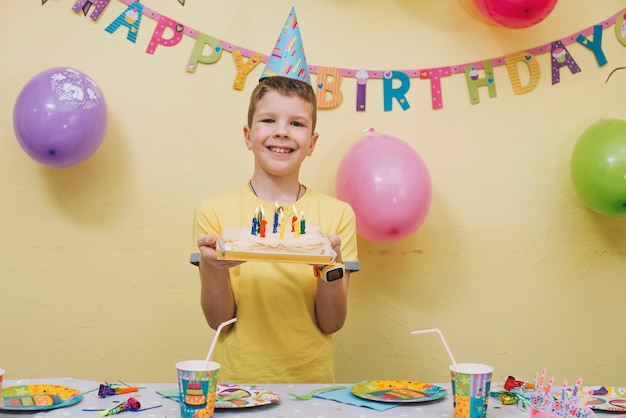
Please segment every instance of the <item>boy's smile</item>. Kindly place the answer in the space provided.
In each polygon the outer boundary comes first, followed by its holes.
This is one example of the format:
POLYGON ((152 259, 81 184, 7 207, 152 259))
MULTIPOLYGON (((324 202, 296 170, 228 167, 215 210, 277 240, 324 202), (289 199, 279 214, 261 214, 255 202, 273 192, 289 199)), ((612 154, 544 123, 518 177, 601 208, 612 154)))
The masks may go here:
POLYGON ((292 149, 287 148, 269 147, 269 148, 272 152, 281 153, 289 153, 293 151, 292 149))

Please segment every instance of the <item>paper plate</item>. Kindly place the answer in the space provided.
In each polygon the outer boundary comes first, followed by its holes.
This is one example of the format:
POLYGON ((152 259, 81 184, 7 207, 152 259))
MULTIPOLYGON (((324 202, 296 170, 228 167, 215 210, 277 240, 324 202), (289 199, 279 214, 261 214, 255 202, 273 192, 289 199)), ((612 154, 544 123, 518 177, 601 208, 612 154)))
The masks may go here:
POLYGON ((78 403, 82 398, 82 393, 79 391, 70 387, 44 384, 30 384, 28 385, 12 386, 3 389, 4 405, 0 409, 4 410, 21 411, 27 411, 46 410, 60 408, 72 405, 78 403))
POLYGON ((280 398, 277 393, 254 386, 244 386, 229 384, 218 384, 217 386, 216 395, 222 397, 238 396, 236 398, 225 401, 216 400, 215 404, 215 408, 221 409, 234 408, 246 408, 278 403, 280 402, 280 398))
POLYGON ((424 402, 444 398, 447 394, 446 390, 433 384, 414 381, 400 380, 375 380, 358 383, 351 388, 351 392, 355 395, 362 398, 376 401, 396 403, 407 402, 424 402))
POLYGON ((589 408, 597 410, 620 412, 626 412, 626 387, 597 386, 595 387, 584 387, 583 390, 585 394, 591 392, 586 404, 589 408))

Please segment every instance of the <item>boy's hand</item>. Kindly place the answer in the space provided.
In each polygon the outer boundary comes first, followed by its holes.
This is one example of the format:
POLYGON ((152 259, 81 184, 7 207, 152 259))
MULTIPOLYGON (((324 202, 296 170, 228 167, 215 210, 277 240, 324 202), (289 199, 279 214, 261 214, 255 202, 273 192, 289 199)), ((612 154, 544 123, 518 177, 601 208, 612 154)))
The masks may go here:
POLYGON ((229 268, 237 266, 243 263, 245 261, 231 260, 218 260, 216 246, 218 238, 213 235, 203 235, 198 237, 198 247, 200 252, 201 258, 207 265, 213 269, 222 270, 226 270, 229 268))
POLYGON ((328 237, 332 250, 336 253, 335 262, 340 263, 344 262, 342 260, 340 249, 341 249, 341 240, 339 236, 334 234, 332 234, 328 236, 328 237))

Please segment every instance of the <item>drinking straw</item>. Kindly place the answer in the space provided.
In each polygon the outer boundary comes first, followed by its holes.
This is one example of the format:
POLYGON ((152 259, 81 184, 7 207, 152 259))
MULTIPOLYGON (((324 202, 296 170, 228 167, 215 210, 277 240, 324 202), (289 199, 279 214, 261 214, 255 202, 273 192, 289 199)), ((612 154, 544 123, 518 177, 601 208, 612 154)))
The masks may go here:
POLYGON ((457 364, 447 343, 442 333, 439 329, 429 329, 425 330, 422 330, 412 331, 411 334, 436 333, 438 334, 451 360, 454 366, 455 370, 457 369, 457 364))
POLYGON ((207 369, 210 361, 217 341, 220 334, 222 330, 225 326, 235 322, 238 318, 233 318, 231 319, 226 321, 220 324, 217 329, 215 334, 211 345, 205 361, 204 368, 207 369))

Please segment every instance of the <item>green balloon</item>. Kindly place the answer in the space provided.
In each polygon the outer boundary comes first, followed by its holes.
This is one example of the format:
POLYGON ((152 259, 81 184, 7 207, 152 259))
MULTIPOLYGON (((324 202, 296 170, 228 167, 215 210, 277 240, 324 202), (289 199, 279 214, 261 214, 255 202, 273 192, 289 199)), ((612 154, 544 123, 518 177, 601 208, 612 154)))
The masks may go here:
POLYGON ((615 119, 603 119, 589 126, 579 138, 574 148, 571 160, 571 173, 573 184, 579 196, 589 208, 600 214, 608 216, 621 216, 626 215, 626 121, 615 119))

